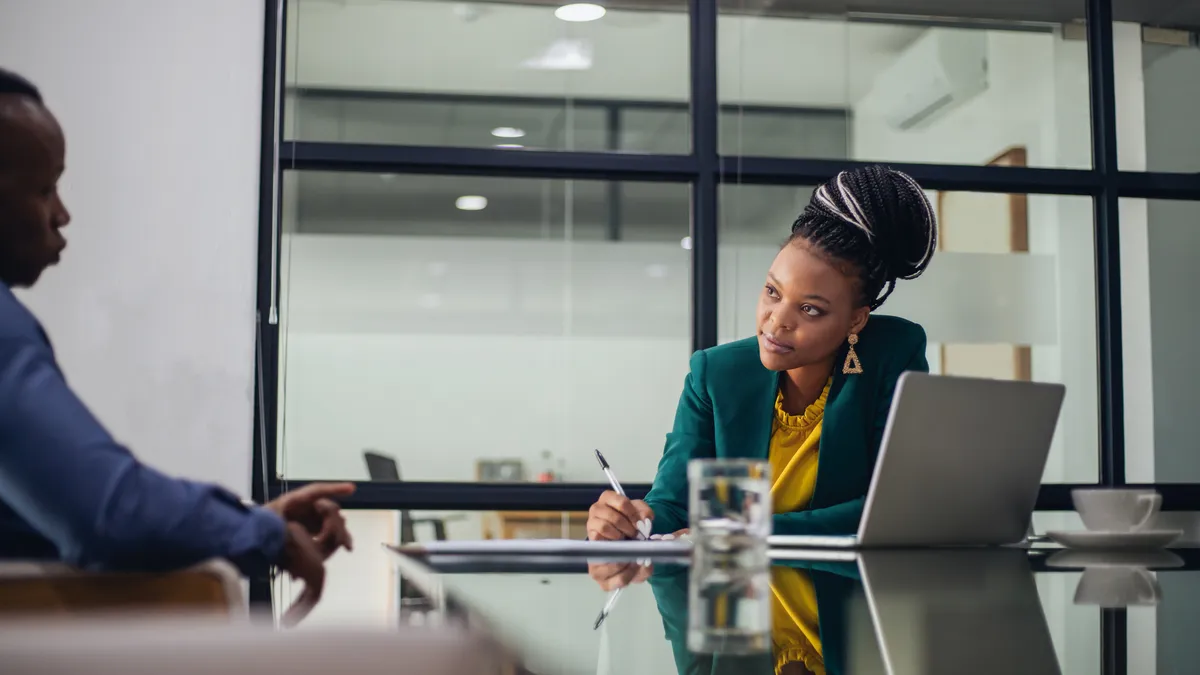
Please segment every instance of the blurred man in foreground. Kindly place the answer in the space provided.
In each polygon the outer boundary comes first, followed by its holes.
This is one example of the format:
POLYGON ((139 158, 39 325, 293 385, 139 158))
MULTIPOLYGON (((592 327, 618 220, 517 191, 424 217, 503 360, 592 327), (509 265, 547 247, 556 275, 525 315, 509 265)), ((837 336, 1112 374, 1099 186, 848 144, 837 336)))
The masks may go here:
POLYGON ((170 478, 140 463, 130 451, 115 441, 71 390, 58 366, 48 338, 38 322, 10 289, 33 286, 46 268, 57 263, 67 244, 61 231, 71 219, 56 187, 65 169, 64 133, 32 83, 0 68, 0 558, 58 559, 86 569, 159 570, 181 568, 209 558, 226 558, 248 576, 277 565, 304 582, 309 603, 317 601, 324 585, 324 561, 338 549, 353 545, 335 499, 354 492, 350 484, 311 485, 285 494, 264 507, 248 506, 217 486, 170 478))

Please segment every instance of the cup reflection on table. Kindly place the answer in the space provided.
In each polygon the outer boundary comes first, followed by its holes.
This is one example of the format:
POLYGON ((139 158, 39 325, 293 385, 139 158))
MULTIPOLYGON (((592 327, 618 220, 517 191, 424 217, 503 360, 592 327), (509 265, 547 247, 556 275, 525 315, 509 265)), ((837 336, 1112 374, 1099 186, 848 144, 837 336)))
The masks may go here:
POLYGON ((764 547, 748 547, 733 551, 713 550, 697 546, 694 550, 689 582, 687 647, 689 651, 701 654, 721 654, 742 655, 768 652, 771 648, 771 591, 770 560, 764 547))
POLYGON ((771 468, 767 461, 735 459, 697 459, 688 464, 689 490, 689 526, 694 546, 716 551, 730 551, 745 547, 765 547, 771 528, 771 468))

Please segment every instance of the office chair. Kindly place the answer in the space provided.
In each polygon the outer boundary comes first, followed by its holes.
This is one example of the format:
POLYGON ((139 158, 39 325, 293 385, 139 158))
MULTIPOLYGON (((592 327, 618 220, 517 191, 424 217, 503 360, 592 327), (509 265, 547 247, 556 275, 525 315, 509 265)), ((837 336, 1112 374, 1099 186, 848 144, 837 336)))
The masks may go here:
MULTIPOLYGON (((446 541, 446 519, 440 517, 414 518, 408 510, 399 510, 399 543, 402 545, 416 542, 415 526, 419 524, 428 524, 432 526, 435 540, 446 541)), ((363 450, 363 456, 367 467, 369 479, 373 482, 402 482, 398 464, 394 457, 371 450, 363 450)), ((398 585, 398 602, 401 610, 422 604, 425 600, 417 590, 396 571, 398 585)))
MULTIPOLYGON (((400 545, 416 542, 415 525, 432 525, 435 540, 442 541, 447 539, 446 528, 447 517, 412 517, 408 510, 400 510, 400 545)), ((371 450, 363 450, 363 456, 366 463, 369 477, 372 482, 402 482, 398 465, 394 457, 371 450)))

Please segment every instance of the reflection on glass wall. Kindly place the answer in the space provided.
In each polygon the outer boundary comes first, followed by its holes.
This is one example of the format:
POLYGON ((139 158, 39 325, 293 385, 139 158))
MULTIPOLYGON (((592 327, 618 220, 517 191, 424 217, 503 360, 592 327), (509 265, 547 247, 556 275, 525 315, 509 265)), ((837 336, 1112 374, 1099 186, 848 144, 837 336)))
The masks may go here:
POLYGON ((689 189, 688 185, 288 171, 284 182, 282 255, 281 470, 287 478, 368 479, 366 451, 394 458, 398 479, 408 481, 600 481, 592 449, 600 447, 628 481, 651 481, 678 398, 689 355, 689 189))
MULTIPOLYGON (((792 157, 850 157, 861 160, 985 164, 1004 146, 1021 145, 1028 149, 1028 166, 1090 168, 1088 85, 1086 44, 1079 31, 1065 31, 1063 23, 1083 17, 1083 2, 1047 3, 1041 8, 1022 2, 1020 12, 1037 12, 1038 16, 1002 16, 1018 11, 1004 3, 940 2, 879 3, 881 16, 858 15, 850 19, 805 17, 803 10, 814 3, 780 3, 743 0, 724 4, 720 22, 720 102, 740 107, 767 104, 839 112, 847 125, 845 147, 782 144, 767 154, 792 157)), ((722 124, 721 147, 725 153, 756 154, 760 141, 752 125, 722 124)))
POLYGON ((1116 128, 1121 132, 1117 140, 1121 168, 1130 171, 1200 172, 1200 138, 1194 133, 1195 117, 1188 112, 1200 105, 1200 51, 1193 31, 1117 22, 1114 26, 1117 57, 1123 66, 1117 70, 1117 118, 1122 124, 1116 128))
MULTIPOLYGON (((1194 131, 1195 117, 1192 113, 1200 103, 1200 50, 1196 30, 1200 25, 1200 10, 1191 3, 1180 3, 1169 16, 1154 16, 1150 22, 1118 21, 1113 25, 1116 99, 1119 137, 1118 144, 1120 169, 1133 171, 1194 172, 1200 170, 1200 139, 1194 131)), ((1141 3, 1134 0, 1114 0, 1118 17, 1138 18, 1141 3)))
MULTIPOLYGON (((685 0, 662 0, 613 3, 603 16, 590 21, 566 21, 556 16, 557 4, 536 1, 472 3, 418 0, 369 3, 295 0, 289 2, 286 71, 285 137, 301 140, 556 150, 688 153, 691 149, 688 15, 685 0)), ((1064 3, 1035 17, 993 17, 981 7, 963 7, 961 16, 946 16, 945 6, 922 11, 919 3, 900 8, 913 16, 818 18, 799 3, 723 2, 719 23, 720 150, 725 154, 984 164, 997 143, 1019 143, 1028 149, 1030 166, 1090 168, 1087 44, 1069 22, 1082 17, 1083 3, 1064 3)))
MULTIPOLYGON (((1097 371, 1092 200, 1082 197, 929 191, 939 218, 939 250, 926 273, 916 280, 901 283, 879 312, 901 316, 922 324, 929 337, 928 359, 933 373, 1066 383, 1067 395, 1044 478, 1045 482, 1094 482, 1098 475, 1097 371)), ((721 194, 720 250, 718 256, 720 342, 728 342, 754 334, 755 310, 766 273, 793 221, 809 200, 813 188, 738 185, 725 187, 721 194)), ((995 162, 1020 163, 1021 148, 1012 148, 997 155, 995 162)))
POLYGON ((1183 201, 1123 199, 1120 208, 1122 245, 1121 265, 1126 463, 1126 476, 1130 482, 1200 482, 1200 457, 1197 453, 1193 421, 1200 402, 1200 360, 1196 356, 1193 337, 1200 328, 1200 311, 1194 293, 1200 282, 1200 271, 1196 264, 1196 254, 1200 249, 1200 203, 1183 201))
MULTIPOLYGON (((325 0, 289 0, 287 30, 285 137, 301 140, 585 151, 616 150, 623 123, 623 103, 653 102, 686 113, 690 96, 687 0, 662 0, 635 8, 612 7, 601 17, 560 12, 557 2, 450 2, 443 0, 394 0, 386 2, 329 2, 325 0)), ((690 152, 689 121, 685 115, 672 123, 671 137, 686 143, 652 152, 690 152)))

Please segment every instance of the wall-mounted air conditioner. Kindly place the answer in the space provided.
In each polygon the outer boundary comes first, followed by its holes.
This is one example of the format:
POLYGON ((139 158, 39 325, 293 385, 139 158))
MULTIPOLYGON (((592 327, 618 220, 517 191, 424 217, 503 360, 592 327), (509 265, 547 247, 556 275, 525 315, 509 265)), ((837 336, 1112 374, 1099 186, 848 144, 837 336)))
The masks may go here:
POLYGON ((891 127, 903 130, 922 128, 944 113, 966 102, 988 89, 987 32, 979 30, 932 28, 927 30, 890 65, 877 76, 871 88, 860 102, 858 114, 883 117, 891 127))

